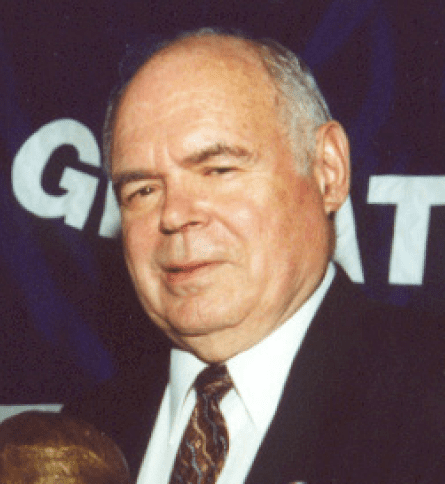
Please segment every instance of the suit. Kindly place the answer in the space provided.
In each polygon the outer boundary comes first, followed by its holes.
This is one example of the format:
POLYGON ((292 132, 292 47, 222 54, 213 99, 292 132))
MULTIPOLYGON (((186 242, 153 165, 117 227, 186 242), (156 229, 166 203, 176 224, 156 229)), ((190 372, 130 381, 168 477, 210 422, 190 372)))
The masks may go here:
MULTIPOLYGON (((400 483, 444 484, 445 480, 443 460, 445 455, 445 363, 442 355, 445 344, 444 331, 440 322, 369 302, 338 267, 336 277, 312 322, 293 364, 278 408, 246 480, 246 484, 279 484, 301 481, 313 484, 342 483, 357 484, 400 483)), ((90 421, 115 439, 128 459, 132 473, 136 476, 144 455, 168 378, 169 348, 162 348, 157 355, 152 355, 137 374, 121 377, 109 382, 90 395, 66 406, 65 411, 90 421)))

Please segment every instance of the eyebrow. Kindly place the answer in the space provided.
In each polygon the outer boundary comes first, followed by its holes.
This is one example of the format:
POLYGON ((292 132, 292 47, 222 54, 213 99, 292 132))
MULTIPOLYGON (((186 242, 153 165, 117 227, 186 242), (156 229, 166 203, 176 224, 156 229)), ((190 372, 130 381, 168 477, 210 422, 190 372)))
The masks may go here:
POLYGON ((119 198, 120 188, 125 184, 130 182, 135 181, 152 178, 154 177, 147 171, 142 170, 140 171, 133 171, 123 172, 118 174, 114 177, 112 177, 112 181, 113 189, 117 197, 119 198))
POLYGON ((226 144, 222 143, 217 143, 215 144, 203 149, 196 152, 186 157, 183 161, 184 164, 197 164, 202 163, 206 161, 210 158, 228 154, 228 155, 233 156, 239 158, 250 158, 252 154, 246 149, 239 146, 230 146, 226 144))
POLYGON ((121 190, 122 186, 129 182, 143 180, 158 178, 159 177, 154 176, 148 171, 141 170, 139 171, 124 172, 115 176, 112 180, 112 185, 115 196, 119 205, 121 204, 122 199, 121 194, 121 190))

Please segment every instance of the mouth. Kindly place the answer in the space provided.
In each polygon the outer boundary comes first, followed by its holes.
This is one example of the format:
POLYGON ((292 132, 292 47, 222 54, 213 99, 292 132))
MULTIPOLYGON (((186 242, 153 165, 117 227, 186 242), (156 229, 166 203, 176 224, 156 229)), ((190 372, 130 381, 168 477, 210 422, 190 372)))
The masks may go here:
POLYGON ((199 262, 183 264, 171 265, 164 267, 164 272, 166 275, 167 282, 171 284, 175 284, 187 281, 196 277, 203 276, 213 269, 219 265, 219 262, 213 261, 207 261, 205 262, 199 262))

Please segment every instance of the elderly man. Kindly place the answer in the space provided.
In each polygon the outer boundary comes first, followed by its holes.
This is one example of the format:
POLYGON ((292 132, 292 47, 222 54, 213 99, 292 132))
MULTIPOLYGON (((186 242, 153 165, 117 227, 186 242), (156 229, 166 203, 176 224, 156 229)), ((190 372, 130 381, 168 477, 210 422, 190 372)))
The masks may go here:
POLYGON ((171 353, 155 355, 137 374, 114 381, 66 409, 104 428, 121 445, 140 484, 194 483, 247 484, 303 482, 314 483, 393 483, 436 482, 435 464, 440 461, 445 446, 440 417, 445 405, 439 398, 443 375, 433 345, 437 328, 366 301, 331 260, 335 237, 332 218, 349 194, 349 144, 342 126, 333 120, 311 74, 292 53, 277 44, 204 30, 186 34, 160 47, 140 64, 134 75, 116 93, 108 111, 105 129, 105 159, 120 204, 125 258, 138 295, 148 316, 172 341, 171 353))

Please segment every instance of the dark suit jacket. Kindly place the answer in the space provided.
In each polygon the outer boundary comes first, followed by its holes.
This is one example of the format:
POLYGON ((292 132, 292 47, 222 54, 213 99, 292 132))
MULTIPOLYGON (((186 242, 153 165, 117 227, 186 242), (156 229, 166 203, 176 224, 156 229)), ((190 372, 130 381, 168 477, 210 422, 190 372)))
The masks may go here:
MULTIPOLYGON (((339 268, 336 277, 313 321, 294 361, 277 411, 246 480, 246 484, 279 484, 302 481, 312 484, 357 484, 400 483, 445 484, 445 364, 444 360, 445 336, 440 323, 367 301, 339 268)), ((153 426, 168 378, 169 351, 160 350, 159 354, 150 357, 138 373, 121 377, 102 386, 93 394, 66 406, 65 411, 90 421, 115 439, 128 459, 133 475, 137 475, 153 426)))

